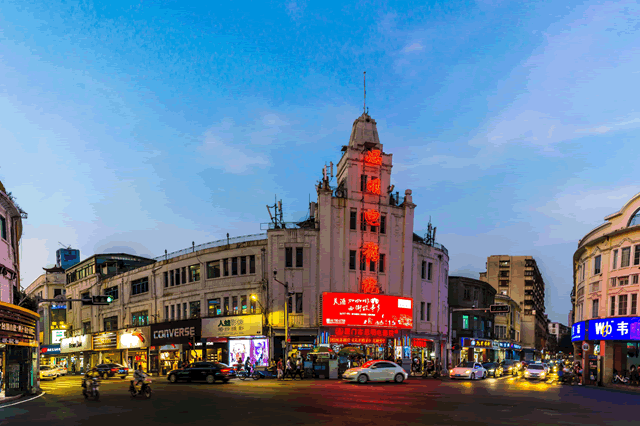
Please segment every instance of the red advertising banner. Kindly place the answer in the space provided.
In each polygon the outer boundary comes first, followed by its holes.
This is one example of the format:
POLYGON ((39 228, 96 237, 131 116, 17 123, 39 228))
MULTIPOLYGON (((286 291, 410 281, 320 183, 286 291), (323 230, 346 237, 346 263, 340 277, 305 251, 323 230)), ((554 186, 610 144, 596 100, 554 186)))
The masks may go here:
POLYGON ((388 328, 409 329, 413 328, 413 300, 409 297, 404 297, 374 294, 350 293, 334 293, 324 292, 322 309, 323 315, 323 326, 330 326, 383 327, 388 328))
POLYGON ((357 337, 375 337, 394 338, 398 336, 398 330, 392 329, 359 328, 347 327, 336 327, 335 330, 335 336, 340 337, 350 336, 357 337))
POLYGON ((386 339, 382 338, 362 337, 349 337, 329 336, 329 343, 338 344, 351 344, 355 343, 362 344, 372 344, 383 345, 386 343, 386 339))
POLYGON ((411 346, 414 347, 426 348, 429 342, 434 343, 430 340, 426 339, 414 338, 412 338, 411 341, 411 346))

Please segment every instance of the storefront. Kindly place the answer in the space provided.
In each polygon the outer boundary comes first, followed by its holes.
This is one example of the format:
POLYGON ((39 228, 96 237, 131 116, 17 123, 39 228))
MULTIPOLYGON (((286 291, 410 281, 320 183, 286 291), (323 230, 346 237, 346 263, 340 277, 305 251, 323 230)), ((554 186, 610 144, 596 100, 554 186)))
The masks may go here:
POLYGON ((613 376, 613 370, 623 374, 628 373, 633 365, 637 369, 640 365, 640 317, 614 317, 610 318, 595 319, 576 323, 572 325, 572 341, 574 345, 574 359, 582 363, 584 374, 583 378, 585 384, 610 383, 613 376))
POLYGON ((411 350, 409 332, 413 327, 413 302, 412 298, 376 294, 348 293, 323 293, 322 306, 322 327, 319 337, 319 344, 328 343, 338 356, 339 371, 342 372, 353 362, 353 358, 341 351, 347 346, 356 346, 364 359, 381 359, 406 360, 408 366, 411 350))
MULTIPOLYGON (((206 357, 211 350, 220 361, 230 365, 245 362, 247 358, 257 366, 269 366, 269 339, 263 335, 263 315, 242 315, 240 316, 206 318, 202 320, 202 339, 207 342, 206 357), (210 350, 208 343, 213 344, 210 350)), ((201 351, 197 354, 202 358, 205 354, 201 351)))
POLYGON ((118 348, 117 332, 113 331, 109 331, 107 332, 99 333, 92 335, 93 352, 91 358, 91 366, 110 363, 122 364, 122 355, 118 348))
POLYGON ((482 363, 495 361, 494 350, 494 340, 470 338, 461 338, 461 360, 481 362, 482 363))
POLYGON ((67 358, 61 354, 61 348, 60 344, 55 344, 51 345, 40 345, 40 365, 51 366, 63 366, 68 368, 67 363, 67 358))
POLYGON ((191 362, 197 359, 195 346, 196 342, 201 340, 202 330, 202 323, 200 319, 187 319, 189 320, 174 321, 150 325, 150 333, 149 372, 153 374, 165 375, 170 371, 179 367, 180 363, 186 363, 191 362))
POLYGON ((26 309, 6 303, 0 302, 0 358, 3 375, 2 384, 0 395, 11 396, 30 394, 37 392, 38 374, 37 369, 38 345, 36 337, 36 323, 39 319, 39 314, 26 309))
POLYGON ((60 353, 67 358, 68 371, 72 374, 77 373, 84 373, 86 368, 90 365, 92 346, 92 340, 91 335, 81 335, 62 339, 60 346, 60 353))
POLYGON ((118 330, 117 335, 117 347, 121 352, 123 364, 134 370, 140 365, 143 371, 147 372, 149 368, 149 345, 150 327, 138 327, 118 330))
POLYGON ((410 338, 411 352, 411 360, 418 359, 423 367, 425 360, 431 360, 435 361, 436 357, 436 347, 435 343, 432 339, 418 338, 410 338))
POLYGON ((499 362, 505 360, 520 360, 520 353, 523 347, 519 344, 503 341, 494 341, 494 345, 495 357, 494 361, 499 362))

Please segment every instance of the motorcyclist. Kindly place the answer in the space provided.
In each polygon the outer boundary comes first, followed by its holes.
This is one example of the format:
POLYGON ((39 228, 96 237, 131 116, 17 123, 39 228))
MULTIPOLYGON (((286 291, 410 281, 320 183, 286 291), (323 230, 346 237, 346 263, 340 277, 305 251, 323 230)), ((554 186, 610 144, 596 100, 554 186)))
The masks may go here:
POLYGON ((137 368, 134 372, 134 376, 133 374, 134 380, 134 388, 137 389, 138 384, 140 384, 144 382, 144 380, 147 376, 142 369, 142 368, 139 364, 137 368))
POLYGON ((94 367, 86 372, 84 378, 82 385, 82 387, 86 388, 89 381, 93 379, 94 378, 99 378, 99 375, 97 367, 94 367))

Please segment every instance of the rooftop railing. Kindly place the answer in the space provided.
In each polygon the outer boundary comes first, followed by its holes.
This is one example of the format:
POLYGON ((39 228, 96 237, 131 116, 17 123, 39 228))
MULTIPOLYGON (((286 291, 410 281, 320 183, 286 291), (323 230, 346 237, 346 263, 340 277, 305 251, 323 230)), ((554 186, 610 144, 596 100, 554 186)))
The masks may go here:
POLYGON ((262 233, 258 234, 254 234, 230 238, 227 238, 194 246, 162 255, 154 258, 157 261, 162 261, 188 254, 193 252, 226 245, 234 243, 237 243, 267 239, 267 233, 262 233))

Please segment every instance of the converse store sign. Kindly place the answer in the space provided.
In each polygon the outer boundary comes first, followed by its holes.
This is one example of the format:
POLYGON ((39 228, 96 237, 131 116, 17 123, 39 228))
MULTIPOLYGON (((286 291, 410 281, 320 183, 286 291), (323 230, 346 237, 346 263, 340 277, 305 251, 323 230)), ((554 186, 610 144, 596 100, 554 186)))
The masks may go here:
POLYGON ((151 346, 161 346, 171 344, 183 344, 188 343, 193 340, 201 340, 201 319, 196 320, 191 320, 177 321, 151 325, 151 346))

